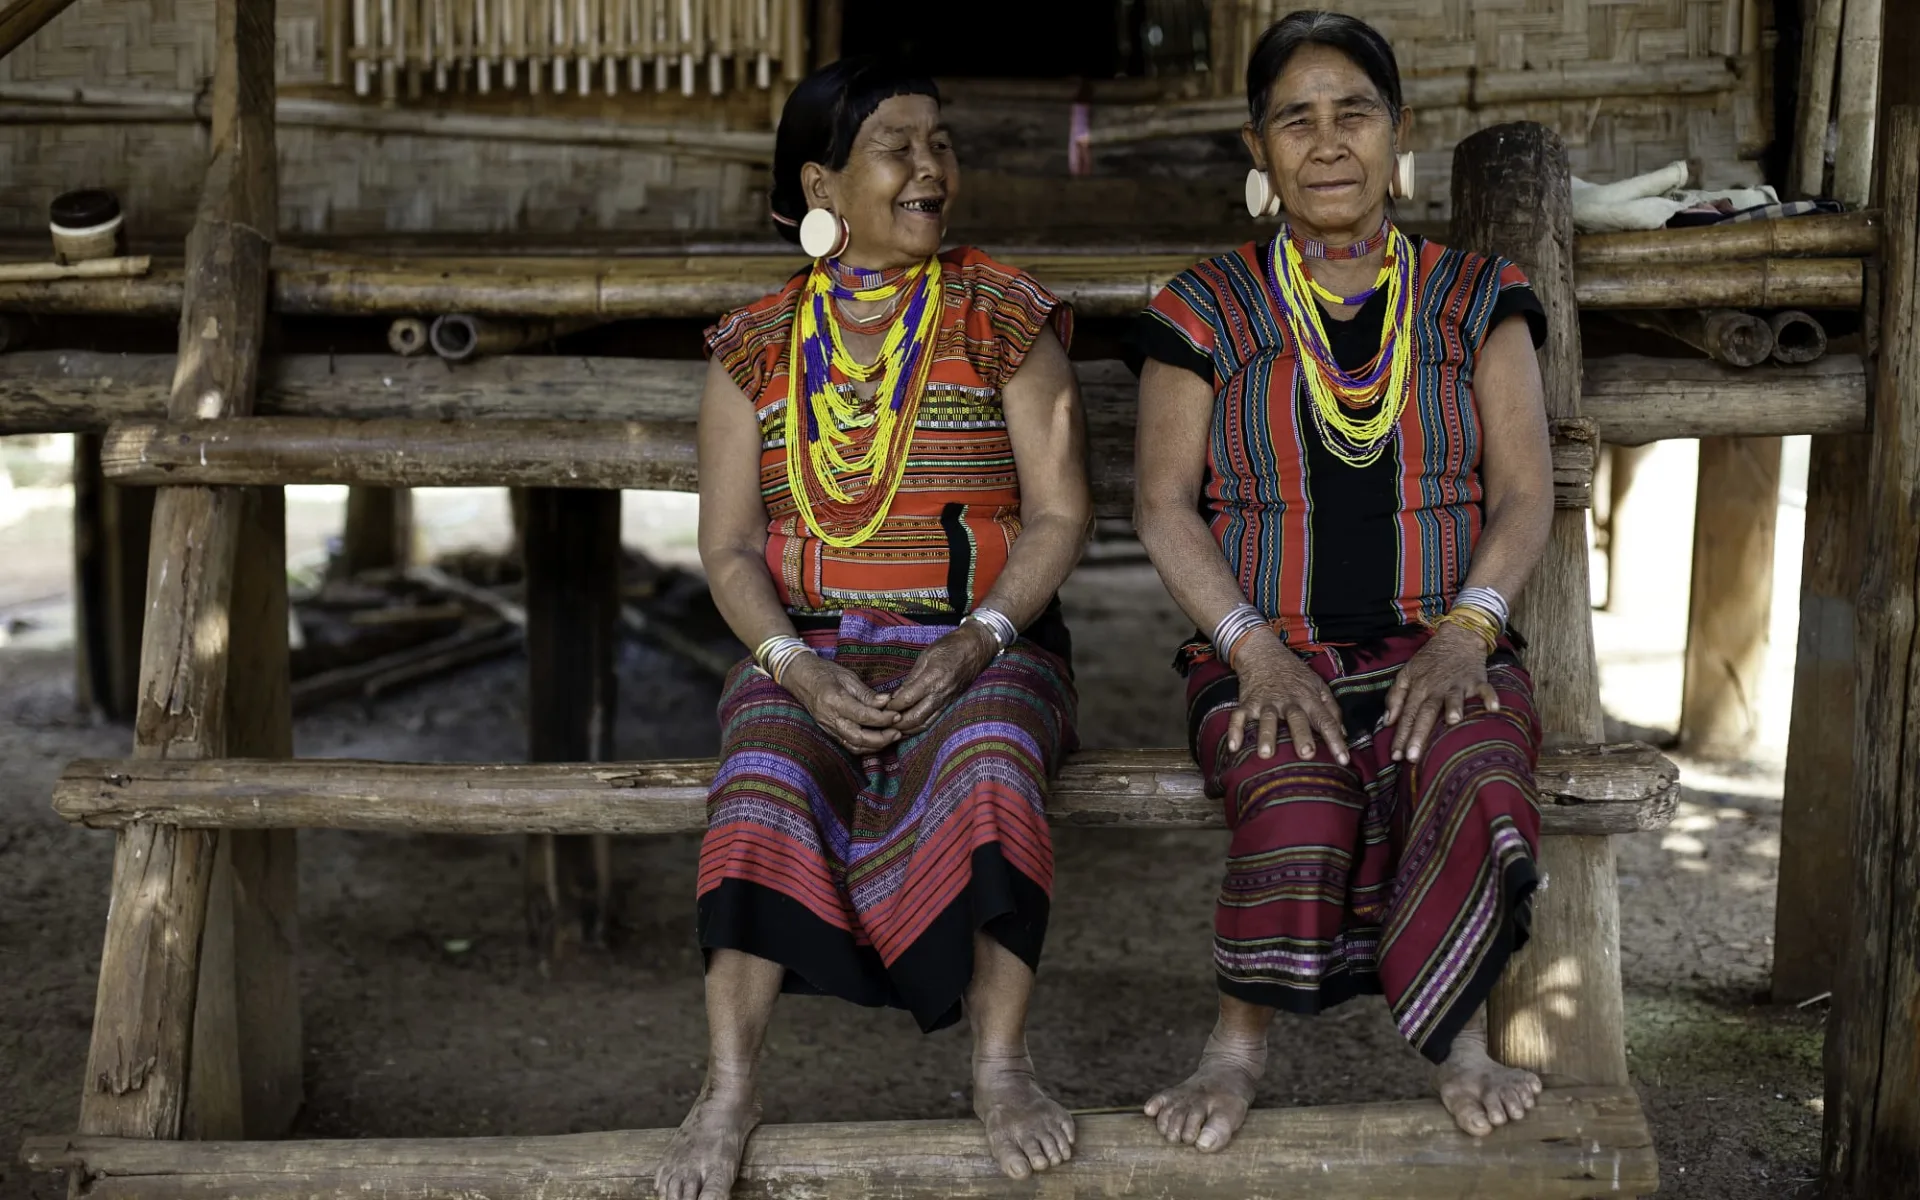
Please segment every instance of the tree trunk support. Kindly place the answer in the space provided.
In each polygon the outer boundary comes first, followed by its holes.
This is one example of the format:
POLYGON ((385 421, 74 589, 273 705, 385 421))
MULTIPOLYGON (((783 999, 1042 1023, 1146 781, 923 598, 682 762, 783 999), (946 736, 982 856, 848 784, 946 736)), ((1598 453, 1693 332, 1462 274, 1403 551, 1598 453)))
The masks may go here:
POLYGON ((1758 732, 1760 686, 1764 670, 1772 605, 1774 549, 1781 464, 1780 438, 1701 438, 1680 735, 1689 752, 1735 758, 1751 746, 1758 732))
MULTIPOLYGON (((1548 887, 1535 897, 1533 942, 1510 963, 1489 1002, 1490 1049, 1501 1061, 1539 1071, 1550 1083, 1616 1085, 1627 1083, 1618 941, 1618 902, 1612 843, 1606 837, 1571 837, 1543 842, 1538 864, 1548 887)), ((1573 274, 1569 160, 1563 142, 1544 126, 1521 122, 1486 129, 1459 143, 1454 156, 1452 242, 1462 248, 1506 256, 1526 271, 1548 314, 1549 337, 1541 358, 1548 417, 1579 417, 1582 356, 1573 274)), ((1537 572, 1516 605, 1515 624, 1526 633, 1539 713, 1549 741, 1592 743, 1602 739, 1602 722, 1590 611, 1586 512, 1557 508, 1550 543, 1537 572)))
POLYGON ((101 435, 84 433, 75 438, 73 536, 76 594, 76 696, 82 709, 96 711, 112 721, 131 721, 135 713, 154 489, 110 484, 101 476, 101 435))
MULTIPOLYGON (((292 835, 225 833, 137 823, 120 833, 80 1123, 82 1132, 139 1138, 271 1136, 285 1129, 300 1096, 297 1008, 292 1006, 292 835)), ((291 749, 286 700, 286 611, 283 501, 278 490, 170 487, 156 498, 133 750, 138 759, 183 759, 286 753, 291 749)), ((188 250, 179 353, 167 409, 174 419, 243 416, 251 412, 266 318, 269 261, 277 211, 273 126, 274 0, 218 0, 212 110, 212 156, 188 250)))
MULTIPOLYGON (((614 660, 619 637, 620 491, 528 488, 525 493, 524 563, 527 583, 528 753, 532 762, 611 760, 616 702, 614 660)), ((576 836, 532 835, 526 847, 526 901, 531 936, 548 957, 562 960, 582 945, 603 945, 612 909, 611 842, 606 835, 576 836)))
POLYGON ((412 565, 411 555, 413 530, 411 490, 402 488, 351 487, 348 494, 339 571, 349 577, 364 571, 379 569, 403 569, 412 565))

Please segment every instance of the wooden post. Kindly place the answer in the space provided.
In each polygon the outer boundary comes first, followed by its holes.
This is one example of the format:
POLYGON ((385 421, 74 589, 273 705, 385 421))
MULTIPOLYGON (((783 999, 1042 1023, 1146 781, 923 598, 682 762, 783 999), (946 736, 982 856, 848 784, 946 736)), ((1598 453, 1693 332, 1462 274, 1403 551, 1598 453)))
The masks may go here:
POLYGON ((1776 1003, 1795 1003, 1834 989, 1852 884, 1848 846, 1853 780, 1855 599, 1862 571, 1869 438, 1859 435, 1824 435, 1811 439, 1795 674, 1784 791, 1771 995, 1776 1003))
MULTIPOLYGON (((1608 572, 1602 607, 1611 611, 1619 594, 1619 571, 1623 560, 1620 553, 1622 532, 1621 514, 1627 507, 1633 481, 1652 447, 1644 445, 1610 445, 1606 447, 1608 462, 1608 506, 1605 526, 1608 572)), ((1603 424, 1603 436, 1607 429, 1603 424)))
MULTIPOLYGON (((620 491, 533 488, 525 489, 524 557, 527 591, 529 757, 533 762, 611 760, 616 702, 614 660, 618 639, 620 554, 620 491)), ((604 836, 530 836, 527 842, 526 897, 530 933, 548 956, 562 959, 581 944, 602 945, 611 913, 610 840, 604 836)))
POLYGON ((77 698, 82 709, 94 709, 113 721, 131 721, 136 707, 141 633, 144 624, 145 586, 154 497, 152 488, 108 484, 101 475, 101 437, 95 433, 76 436, 73 472, 77 698))
POLYGON ((74 0, 15 0, 0 12, 0 58, 10 53, 72 4, 74 0))
POLYGON ((349 577, 365 570, 404 568, 412 565, 413 521, 410 489, 400 488, 354 487, 349 489, 339 571, 349 577))
MULTIPOLYGON (((1490 1051, 1503 1062, 1535 1070, 1555 1083, 1622 1084, 1627 1082, 1618 940, 1618 906, 1613 847, 1606 837, 1569 837, 1543 842, 1539 863, 1546 887, 1534 896, 1533 943, 1511 962, 1489 1001, 1490 1051)), ((1565 146, 1553 132, 1535 123, 1516 123, 1482 130, 1459 143, 1454 156, 1452 241, 1462 248, 1509 257, 1526 271, 1548 314, 1549 338, 1542 357, 1547 413, 1554 418, 1579 417, 1581 345, 1573 283, 1570 172, 1565 146)), ((1550 742, 1598 742, 1603 731, 1590 611, 1585 511, 1557 508, 1548 551, 1516 606, 1515 621, 1532 643, 1527 660, 1535 682, 1537 706, 1550 742)))
POLYGON ((1772 604, 1773 546, 1777 519, 1781 450, 1780 438, 1701 438, 1680 733, 1681 742, 1691 753, 1735 757, 1753 744, 1759 717, 1759 690, 1764 669, 1772 604))
MULTIPOLYGON (((1920 107, 1903 104, 1889 108, 1881 170, 1888 221, 1873 407, 1872 449, 1866 508, 1866 550, 1857 617, 1853 816, 1851 831, 1852 900, 1826 1053, 1827 1082, 1823 1161, 1828 1200, 1907 1200, 1920 1194, 1920 638, 1916 638, 1916 609, 1920 607, 1920 107)), ((1920 47, 1920 14, 1901 4, 1889 9, 1887 61, 1906 64, 1920 47)))
POLYGON ((816 69, 838 60, 842 55, 844 15, 844 0, 814 0, 813 49, 811 60, 816 69))
MULTIPOLYGON (((224 884, 216 902, 213 878, 240 875, 235 840, 209 832, 138 823, 120 833, 80 1123, 82 1132, 142 1138, 177 1138, 185 1131, 229 1138, 243 1134, 244 1081, 252 1068, 241 1008, 252 1002, 224 973, 243 943, 254 893, 224 884), (217 917, 206 956, 209 907, 217 917)), ((284 587, 254 579, 254 571, 283 572, 281 561, 258 562, 268 521, 248 516, 250 506, 278 513, 277 500, 239 490, 174 486, 156 497, 134 752, 140 758, 208 758, 285 748, 285 712, 261 709, 261 685, 245 673, 285 659, 284 587), (243 551, 256 560, 235 575, 243 551), (229 716, 229 696, 243 712, 229 716)), ((274 0, 218 0, 212 114, 213 155, 187 251, 179 353, 168 408, 177 420, 245 415, 252 406, 266 315, 270 250, 277 209, 273 128, 274 0)), ((286 1012, 256 1013, 258 1025, 288 1020, 286 1012)))

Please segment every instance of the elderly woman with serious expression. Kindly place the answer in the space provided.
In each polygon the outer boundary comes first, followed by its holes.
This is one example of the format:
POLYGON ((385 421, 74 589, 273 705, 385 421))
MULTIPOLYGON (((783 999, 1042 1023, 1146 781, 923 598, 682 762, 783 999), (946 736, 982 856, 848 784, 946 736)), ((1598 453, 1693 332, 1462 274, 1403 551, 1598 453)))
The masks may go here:
POLYGON ((1277 236, 1197 265, 1173 281, 1142 316, 1136 527, 1172 595, 1200 629, 1181 650, 1192 750, 1211 791, 1222 797, 1232 837, 1214 928, 1220 1017, 1191 1078, 1150 1098, 1145 1110, 1169 1140, 1218 1152, 1240 1128, 1265 1066, 1274 1011, 1314 1014, 1360 994, 1383 993, 1403 1037, 1436 1065, 1439 1096, 1461 1129, 1476 1136, 1527 1115, 1541 1081, 1488 1057, 1484 1002, 1508 959, 1527 939, 1539 824, 1534 780, 1540 732, 1507 609, 1543 554, 1553 509, 1548 430, 1534 348, 1545 335, 1544 312, 1516 267, 1407 236, 1393 224, 1389 193, 1410 123, 1392 50, 1373 28, 1350 17, 1303 10, 1278 21, 1256 45, 1248 71, 1249 209, 1283 217, 1277 236))
MULTIPOLYGON (((712 360, 699 418, 700 550, 719 609, 754 657, 735 668, 721 698, 722 764, 712 787, 698 879, 698 937, 705 952, 710 1045, 706 1082, 656 1176, 662 1200, 722 1200, 759 1114, 754 1068, 776 999, 784 989, 907 1009, 925 1031, 968 1018, 973 1038, 973 1098, 991 1154, 1016 1179, 1062 1164, 1072 1153, 1074 1122, 1039 1086, 1025 1045, 1025 1013, 1047 925, 1053 861, 1043 803, 1049 781, 1075 741, 1069 642, 1054 594, 1079 557, 1091 523, 1080 396, 1066 353, 1071 313, 1033 279, 972 249, 940 250, 960 174, 933 82, 869 60, 841 60, 802 82, 786 103, 777 134, 770 206, 775 223, 815 260, 775 294, 726 315, 706 335, 712 360)), ((847 1047, 845 1070, 860 1070, 858 1048, 847 1047)))

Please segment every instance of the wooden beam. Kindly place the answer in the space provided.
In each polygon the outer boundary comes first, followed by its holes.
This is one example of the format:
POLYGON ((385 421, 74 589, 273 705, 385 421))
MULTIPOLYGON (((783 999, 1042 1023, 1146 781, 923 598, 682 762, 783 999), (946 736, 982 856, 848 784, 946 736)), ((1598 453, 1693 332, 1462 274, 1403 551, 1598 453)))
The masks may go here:
MULTIPOLYGON (((691 491, 697 489, 695 430, 691 421, 437 421, 380 419, 365 421, 256 417, 241 421, 195 421, 114 425, 105 438, 102 457, 107 478, 130 484, 343 484, 366 487, 530 487, 691 491)), ((1130 406, 1089 410, 1092 483, 1097 514, 1117 518, 1131 512, 1133 489, 1133 412, 1130 406)), ((1599 433, 1595 424, 1577 419, 1556 423, 1553 456, 1557 505, 1582 510, 1589 504, 1599 433)))
MULTIPOLYGON (((1903 105, 1889 109, 1883 173, 1888 227, 1874 392, 1873 437, 1866 509, 1866 552, 1857 619, 1853 818, 1850 843, 1853 886, 1844 965, 1835 994, 1835 1020, 1827 1041, 1824 1164, 1828 1200, 1913 1196, 1920 1176, 1920 909, 1920 575, 1920 107, 1903 105)), ((1889 62, 1920 47, 1920 16, 1902 4, 1899 29, 1889 26, 1889 62)))
MULTIPOLYGON (((1632 1088, 1550 1089, 1527 1118, 1480 1138, 1464 1137, 1434 1100, 1254 1110, 1228 1154, 1209 1157, 1171 1146, 1137 1113, 1081 1116, 1073 1162, 1046 1176, 1039 1194, 1167 1200, 1233 1200, 1285 1194, 1291 1200, 1342 1200, 1362 1196, 1470 1196, 1487 1200, 1565 1200, 1651 1193, 1659 1184, 1650 1132, 1632 1088)), ((79 1200, 174 1200, 243 1194, 256 1200, 602 1200, 645 1194, 673 1131, 663 1129, 534 1137, 238 1143, 157 1143, 94 1138, 33 1138, 23 1152, 30 1168, 74 1172, 79 1200)), ((1034 1184, 1013 1184, 998 1174, 976 1120, 761 1126, 750 1138, 733 1200, 973 1200, 1034 1194, 1034 1184)))
MULTIPOLYGON (((192 1035, 238 1036, 231 1024, 209 1033, 194 1018, 201 984, 201 950, 219 842, 212 832, 137 822, 120 833, 80 1123, 89 1134, 149 1138, 181 1137, 188 1108, 234 1083, 202 1073, 189 1080, 189 1063, 231 1062, 235 1057, 192 1051, 192 1035)), ((216 5, 213 152, 188 250, 179 349, 168 406, 169 417, 182 420, 243 415, 250 409, 264 329, 271 236, 277 213, 272 115, 274 0, 221 0, 216 5)), ((225 706, 230 658, 248 659, 259 631, 230 609, 246 494, 200 488, 174 488, 156 499, 134 754, 141 759, 205 758, 249 750, 245 737, 231 738, 225 706)), ((196 1118, 196 1132, 239 1136, 230 1110, 196 1118)))
POLYGON ((0 58, 9 54, 72 4, 75 0, 16 0, 0 12, 0 58))
POLYGON ((1727 436, 1856 433, 1866 430, 1866 366, 1857 355, 1831 355, 1804 366, 1739 369, 1704 360, 1621 355, 1586 359, 1580 414, 1599 423, 1604 442, 1635 446, 1663 439, 1727 436))
POLYGON ((1689 752, 1712 757, 1737 757, 1749 749, 1758 733, 1761 677, 1764 671, 1772 609, 1774 549, 1782 449, 1780 438, 1705 438, 1700 442, 1680 735, 1689 752))
MULTIPOLYGON (((779 287, 802 263, 793 255, 728 255, 533 258, 500 256, 397 259, 291 251, 275 264, 271 306, 277 315, 394 317, 453 312, 502 319, 710 319, 719 312, 750 303, 779 287)), ((1691 264, 1684 273, 1646 263, 1605 263, 1581 270, 1575 282, 1578 304, 1592 308, 1859 308, 1862 303, 1862 264, 1860 258, 1773 258, 1691 264)), ((1037 277, 1083 317, 1132 317, 1198 256, 1190 254, 1015 254, 1008 258, 1037 277)), ((0 282, 0 312, 84 315, 169 315, 178 310, 181 280, 178 268, 158 263, 145 278, 0 282)))
MULTIPOLYGON (((1488 1003, 1490 1052, 1503 1063, 1535 1070, 1551 1081, 1626 1085, 1624 1002, 1619 965, 1617 890, 1612 842, 1602 836, 1543 841, 1537 866, 1552 885, 1533 896, 1533 942, 1507 965, 1488 1003)), ((1541 358, 1547 416, 1552 420, 1581 417, 1581 345, 1573 266, 1570 170, 1565 146, 1553 132, 1535 123, 1494 126, 1468 137, 1455 148, 1452 242, 1462 248, 1508 257, 1526 271, 1546 310, 1550 330, 1541 358)), ((1547 552, 1515 605, 1515 623, 1529 635, 1528 661, 1539 715, 1550 744, 1598 742, 1603 728, 1590 610, 1586 512, 1556 511, 1547 552)))
MULTIPOLYGON (((668 762, 417 764, 336 760, 155 762, 144 760, 78 760, 67 768, 55 789, 54 808, 68 820, 101 829, 149 821, 203 828, 331 828, 383 832, 664 834, 705 830, 705 796, 718 763, 705 759, 668 762)), ((1224 818, 1183 749, 1084 752, 1069 758, 1048 797, 1049 817, 1057 824, 1097 827, 1217 828, 1224 818)), ((1662 828, 1671 818, 1677 794, 1677 767, 1648 746, 1629 743, 1548 750, 1538 765, 1543 827, 1552 836, 1616 834, 1662 828)))
POLYGON ((349 576, 374 569, 404 569, 412 565, 413 522, 411 493, 405 489, 357 487, 350 489, 347 499, 339 570, 349 576))
MULTIPOLYGON (((541 487, 526 492, 523 552, 526 582, 528 757, 535 762, 577 761, 602 762, 612 758, 617 700, 615 662, 620 627, 621 499, 619 491, 583 491, 541 487)), ((536 944, 549 959, 564 959, 582 945, 604 946, 612 909, 611 845, 605 834, 583 837, 536 834, 526 845, 524 891, 529 928, 536 944)))

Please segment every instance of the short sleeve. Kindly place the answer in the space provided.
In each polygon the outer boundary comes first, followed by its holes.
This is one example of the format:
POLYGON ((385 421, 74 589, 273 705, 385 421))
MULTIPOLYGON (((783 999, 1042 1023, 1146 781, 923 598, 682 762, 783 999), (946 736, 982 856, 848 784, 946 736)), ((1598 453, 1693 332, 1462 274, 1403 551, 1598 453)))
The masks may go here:
POLYGON ((1155 295, 1148 308, 1136 318, 1133 337, 1135 355, 1141 360, 1152 359, 1188 370, 1212 385, 1215 377, 1213 354, 1215 343, 1211 295, 1189 271, 1172 282, 1155 295))
POLYGON ((1044 330, 1051 328, 1063 348, 1071 349, 1073 330, 1073 310, 1026 272, 998 263, 980 251, 970 249, 957 252, 945 266, 959 273, 965 310, 961 324, 968 358, 985 384, 1000 389, 1015 375, 1044 330))
POLYGON ((1509 318, 1522 315, 1526 320, 1534 347, 1537 351, 1546 344, 1548 329, 1544 308, 1523 272, 1516 265, 1500 259, 1498 289, 1486 328, 1489 335, 1509 318))
POLYGON ((724 314, 717 323, 703 331, 703 342, 707 357, 719 362, 742 391, 756 405, 778 371, 784 366, 784 356, 788 351, 799 288, 806 276, 804 271, 788 282, 782 289, 751 304, 724 314))

